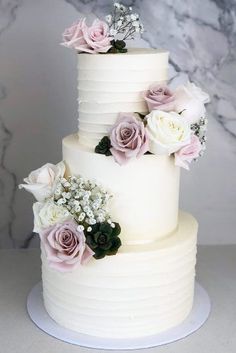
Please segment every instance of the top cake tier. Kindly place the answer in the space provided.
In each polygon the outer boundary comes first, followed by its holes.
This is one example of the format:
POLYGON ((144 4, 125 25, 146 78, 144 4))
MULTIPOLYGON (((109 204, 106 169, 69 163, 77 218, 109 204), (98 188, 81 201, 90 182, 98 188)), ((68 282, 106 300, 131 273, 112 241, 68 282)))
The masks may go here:
POLYGON ((106 135, 114 124, 120 112, 138 112, 144 114, 148 112, 146 102, 144 101, 143 94, 149 87, 152 83, 162 83, 167 80, 168 62, 168 52, 163 50, 149 49, 129 49, 127 53, 117 54, 78 54, 78 63, 79 125, 79 139, 81 144, 90 148, 94 148, 104 135, 106 135))

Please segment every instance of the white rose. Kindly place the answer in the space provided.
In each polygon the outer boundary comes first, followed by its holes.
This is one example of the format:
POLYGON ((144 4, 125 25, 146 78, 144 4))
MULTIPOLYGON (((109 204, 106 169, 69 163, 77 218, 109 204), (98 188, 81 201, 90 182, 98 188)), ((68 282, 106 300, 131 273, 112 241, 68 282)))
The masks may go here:
POLYGON ((178 113, 182 112, 181 115, 190 124, 198 122, 200 118, 205 116, 205 108, 204 104, 209 103, 210 99, 209 95, 203 91, 193 83, 188 82, 186 85, 180 86, 176 89, 174 96, 175 100, 175 109, 178 113))
POLYGON ((37 201, 43 201, 51 196, 54 192, 57 183, 60 178, 64 176, 65 172, 65 163, 61 162, 55 165, 48 163, 36 170, 31 172, 28 177, 24 179, 25 184, 20 184, 18 188, 23 188, 32 193, 37 201))
POLYGON ((146 127, 149 139, 150 148, 150 152, 154 154, 167 154, 169 155, 179 150, 183 146, 189 143, 191 135, 191 131, 190 127, 188 123, 182 119, 180 115, 174 112, 165 112, 157 110, 153 110, 147 117, 147 127, 146 127))
POLYGON ((72 219, 72 215, 70 213, 65 207, 56 205, 53 201, 54 200, 49 200, 45 203, 37 202, 33 204, 34 222, 34 227, 33 231, 39 233, 40 231, 57 223, 61 223, 65 221, 66 220, 72 219))

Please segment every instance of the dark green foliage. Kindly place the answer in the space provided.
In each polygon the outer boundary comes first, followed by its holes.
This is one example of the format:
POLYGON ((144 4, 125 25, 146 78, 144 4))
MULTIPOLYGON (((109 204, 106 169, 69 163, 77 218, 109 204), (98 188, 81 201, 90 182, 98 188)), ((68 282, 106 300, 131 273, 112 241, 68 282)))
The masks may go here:
POLYGON ((112 40, 111 43, 112 46, 108 52, 109 53, 125 53, 127 52, 126 45, 125 41, 121 40, 112 40))
POLYGON ((103 154, 107 156, 110 156, 111 154, 110 150, 111 146, 111 142, 108 136, 104 136, 106 137, 103 137, 99 143, 95 148, 95 153, 103 154))
POLYGON ((121 241, 118 236, 121 230, 118 223, 114 223, 115 227, 113 228, 108 222, 98 223, 90 227, 93 229, 90 232, 86 231, 85 233, 87 245, 95 252, 94 258, 99 259, 103 258, 107 255, 115 255, 121 245, 121 241))
POLYGON ((147 115, 142 114, 138 112, 135 112, 135 114, 138 114, 141 119, 144 120, 146 116, 147 115))

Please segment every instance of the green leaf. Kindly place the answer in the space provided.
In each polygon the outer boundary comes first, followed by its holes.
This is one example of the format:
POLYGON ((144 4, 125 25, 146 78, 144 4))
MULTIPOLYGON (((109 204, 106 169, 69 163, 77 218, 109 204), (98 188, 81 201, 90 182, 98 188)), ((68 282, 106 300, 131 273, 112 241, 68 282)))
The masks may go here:
POLYGON ((104 250, 100 249, 96 249, 95 252, 94 256, 92 256, 96 259, 101 259, 105 257, 106 256, 106 252, 104 250))
POLYGON ((116 237, 118 238, 114 238, 113 243, 109 250, 107 251, 107 255, 115 255, 118 251, 119 248, 122 244, 120 238, 116 237))
POLYGON ((115 224, 115 228, 112 229, 112 236, 114 237, 119 235, 121 231, 121 228, 119 224, 117 223, 113 223, 115 224))
MULTIPOLYGON (((113 45, 119 50, 123 50, 126 46, 126 44, 124 40, 116 40, 113 45)), ((127 49, 126 50, 127 52, 127 49)))
POLYGON ((113 245, 112 241, 108 241, 108 242, 104 244, 99 246, 99 248, 105 250, 105 251, 109 250, 112 246, 113 245))
POLYGON ((95 153, 102 154, 107 155, 105 156, 110 156, 111 154, 110 147, 111 149, 111 142, 108 136, 104 136, 95 148, 95 153))
POLYGON ((119 52, 121 53, 125 53, 129 50, 125 49, 119 49, 119 52))
POLYGON ((98 246, 99 244, 99 237, 103 234, 101 233, 103 232, 99 231, 94 234, 93 235, 94 240, 98 246))
POLYGON ((125 41, 123 40, 111 40, 110 42, 112 46, 108 51, 107 53, 125 53, 127 52, 126 45, 125 41))
POLYGON ((118 53, 118 49, 117 49, 113 46, 108 50, 108 54, 109 53, 113 54, 118 53))
POLYGON ((100 229, 99 227, 101 233, 108 235, 106 236, 111 236, 113 231, 113 229, 109 223, 103 222, 105 223, 101 223, 100 225, 100 229))
POLYGON ((99 224, 97 223, 89 227, 93 228, 92 229, 91 232, 86 232, 89 234, 87 235, 95 234, 98 230, 99 232, 99 224))
POLYGON ((98 246, 96 242, 94 240, 92 235, 88 235, 86 238, 86 244, 93 250, 95 250, 98 246))
POLYGON ((107 156, 111 156, 112 154, 110 150, 110 149, 106 151, 105 155, 107 156))
POLYGON ((98 223, 90 227, 92 228, 91 232, 85 231, 86 240, 86 244, 95 252, 94 258, 99 259, 103 258, 107 255, 115 255, 121 245, 121 241, 118 236, 121 231, 120 225, 118 223, 114 223, 115 227, 113 228, 110 223, 106 222, 98 223))
POLYGON ((135 112, 135 114, 138 114, 141 119, 144 120, 146 116, 147 115, 142 114, 138 112, 135 112))

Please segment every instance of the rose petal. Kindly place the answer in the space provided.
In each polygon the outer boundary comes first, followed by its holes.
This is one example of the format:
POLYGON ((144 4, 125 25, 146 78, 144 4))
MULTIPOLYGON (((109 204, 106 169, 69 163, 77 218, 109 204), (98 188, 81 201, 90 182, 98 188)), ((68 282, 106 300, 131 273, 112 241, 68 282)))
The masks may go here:
POLYGON ((81 259, 81 265, 84 265, 90 261, 92 255, 93 256, 95 254, 90 247, 86 245, 81 259))
POLYGON ((128 160, 124 152, 119 151, 114 148, 111 148, 110 150, 116 161, 118 163, 121 165, 127 164, 128 160))
POLYGON ((189 170, 189 166, 187 162, 183 160, 175 153, 175 165, 179 167, 181 167, 187 170, 189 170))

